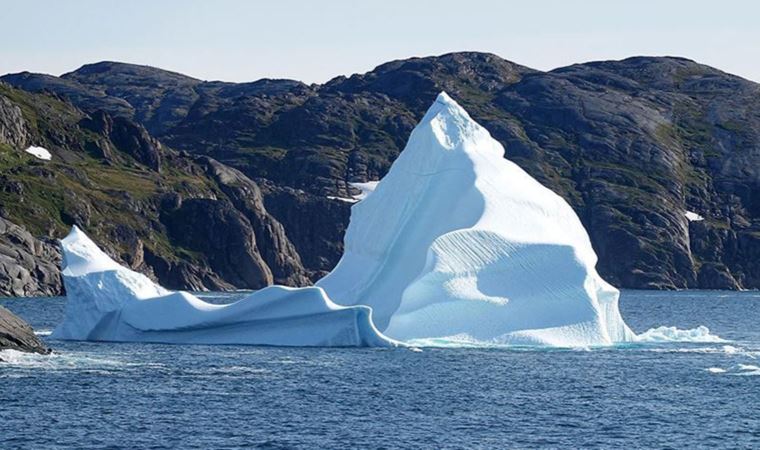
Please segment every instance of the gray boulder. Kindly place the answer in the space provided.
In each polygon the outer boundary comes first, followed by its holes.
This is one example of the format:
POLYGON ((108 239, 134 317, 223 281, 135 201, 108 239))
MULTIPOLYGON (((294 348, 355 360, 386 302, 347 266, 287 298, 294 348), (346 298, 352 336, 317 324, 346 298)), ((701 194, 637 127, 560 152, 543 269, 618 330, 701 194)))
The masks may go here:
POLYGON ((58 267, 61 256, 57 245, 51 241, 41 240, 34 237, 26 230, 4 218, 0 217, 0 296, 48 296, 60 294, 62 285, 58 267))
POLYGON ((11 349, 26 352, 42 354, 48 354, 52 351, 35 335, 31 326, 14 314, 0 305, 0 350, 11 349))

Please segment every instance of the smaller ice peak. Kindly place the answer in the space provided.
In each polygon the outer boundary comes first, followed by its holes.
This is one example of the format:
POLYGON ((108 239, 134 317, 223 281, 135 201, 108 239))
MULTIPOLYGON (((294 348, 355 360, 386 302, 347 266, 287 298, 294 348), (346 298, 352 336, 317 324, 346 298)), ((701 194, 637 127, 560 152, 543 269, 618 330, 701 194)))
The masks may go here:
POLYGON ((281 286, 272 286, 259 290, 236 302, 223 305, 210 304, 187 292, 167 290, 144 275, 119 265, 109 257, 76 225, 61 242, 63 257, 63 280, 66 288, 67 302, 65 317, 50 336, 54 339, 100 341, 306 346, 373 346, 388 347, 401 345, 380 333, 372 321, 372 309, 366 306, 341 306, 333 302, 320 287, 293 288, 281 286))
POLYGON ((52 157, 50 151, 42 147, 35 146, 31 146, 24 150, 25 152, 34 156, 39 159, 49 161, 52 157))
POLYGON ((89 273, 120 269, 120 265, 114 261, 105 253, 80 229, 75 224, 68 235, 60 241, 62 250, 63 260, 62 268, 64 276, 78 276, 85 275, 89 273))

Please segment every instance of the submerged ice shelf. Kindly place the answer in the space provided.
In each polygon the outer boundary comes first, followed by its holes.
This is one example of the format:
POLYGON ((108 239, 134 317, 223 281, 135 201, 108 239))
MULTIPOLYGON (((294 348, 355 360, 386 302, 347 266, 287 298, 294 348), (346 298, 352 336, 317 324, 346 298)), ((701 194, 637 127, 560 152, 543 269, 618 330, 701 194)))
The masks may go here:
POLYGON ((599 346, 639 340, 622 319, 618 309, 619 291, 601 279, 595 268, 597 259, 585 230, 570 205, 504 157, 504 149, 452 99, 442 92, 412 133, 406 147, 381 182, 361 184, 361 200, 353 206, 345 241, 345 253, 335 269, 313 287, 303 288, 267 287, 231 305, 211 305, 188 293, 169 291, 111 260, 77 227, 62 241, 64 281, 68 298, 66 317, 51 336, 56 339, 319 346, 393 346, 404 342, 456 342, 482 345, 599 346))

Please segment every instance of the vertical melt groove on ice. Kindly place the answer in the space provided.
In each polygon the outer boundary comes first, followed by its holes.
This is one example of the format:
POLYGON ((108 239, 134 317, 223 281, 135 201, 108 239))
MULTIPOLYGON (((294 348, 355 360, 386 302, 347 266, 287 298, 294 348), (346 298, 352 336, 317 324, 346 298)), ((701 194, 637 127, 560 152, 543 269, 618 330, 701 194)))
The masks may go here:
MULTIPOLYGON (((312 288, 267 287, 231 305, 211 305, 190 294, 166 290, 146 277, 117 264, 76 227, 62 242, 64 279, 68 300, 65 319, 52 334, 59 339, 188 343, 343 346, 393 346, 403 342, 419 345, 438 345, 452 341, 467 345, 598 346, 641 340, 625 325, 618 308, 619 291, 604 281, 595 270, 597 258, 581 222, 568 203, 504 157, 504 149, 451 98, 442 92, 412 133, 405 149, 373 191, 353 206, 345 241, 345 253, 336 268, 312 288)), ((664 331, 657 336, 674 334, 664 331)))

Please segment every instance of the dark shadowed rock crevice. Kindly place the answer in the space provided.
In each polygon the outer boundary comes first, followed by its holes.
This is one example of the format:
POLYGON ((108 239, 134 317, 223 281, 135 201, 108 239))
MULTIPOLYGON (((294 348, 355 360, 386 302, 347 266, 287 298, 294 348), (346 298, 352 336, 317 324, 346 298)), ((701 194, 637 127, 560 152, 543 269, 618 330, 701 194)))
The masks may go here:
POLYGON ((162 221, 167 227, 170 239, 174 244, 191 253, 196 253, 195 257, 206 260, 211 268, 232 286, 244 286, 250 288, 259 288, 272 284, 273 280, 272 273, 260 255, 256 243, 256 238, 249 220, 229 203, 211 199, 190 199, 182 202, 180 208, 164 213, 162 221))
POLYGON ((210 158, 202 157, 197 160, 205 166, 208 174, 213 178, 239 211, 249 220, 255 236, 258 250, 272 274, 272 278, 275 283, 293 286, 302 286, 310 283, 298 253, 286 234, 284 228, 266 209, 261 191, 257 184, 237 170, 224 165, 210 158))
POLYGON ((350 217, 350 203, 333 200, 291 188, 277 186, 264 181, 262 188, 267 209, 285 227, 300 258, 312 281, 316 281, 328 273, 337 264, 343 253, 343 236, 348 225, 350 217))

